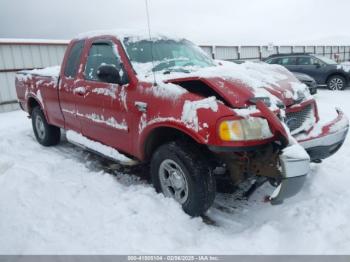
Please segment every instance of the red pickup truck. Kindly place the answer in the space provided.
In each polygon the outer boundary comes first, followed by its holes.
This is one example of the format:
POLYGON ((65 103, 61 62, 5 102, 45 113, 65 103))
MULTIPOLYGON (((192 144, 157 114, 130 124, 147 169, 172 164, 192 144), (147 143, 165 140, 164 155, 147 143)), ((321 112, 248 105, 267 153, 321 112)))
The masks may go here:
POLYGON ((142 162, 150 162, 151 179, 157 191, 178 201, 186 212, 193 216, 202 215, 211 205, 215 198, 217 178, 229 177, 232 184, 238 186, 247 181, 252 181, 259 184, 268 181, 276 187, 268 199, 272 204, 280 203, 300 190, 309 171, 310 162, 320 162, 337 151, 343 143, 348 130, 348 120, 339 109, 337 118, 327 124, 321 124, 316 103, 305 85, 299 82, 289 71, 277 65, 247 62, 240 65, 217 62, 208 57, 201 49, 185 39, 174 39, 160 35, 148 38, 141 35, 113 32, 102 32, 82 35, 71 41, 68 47, 61 66, 20 72, 16 75, 16 89, 20 105, 31 116, 34 133, 39 143, 45 146, 56 145, 60 140, 61 130, 65 130, 68 141, 109 158, 125 164, 136 164, 142 162))

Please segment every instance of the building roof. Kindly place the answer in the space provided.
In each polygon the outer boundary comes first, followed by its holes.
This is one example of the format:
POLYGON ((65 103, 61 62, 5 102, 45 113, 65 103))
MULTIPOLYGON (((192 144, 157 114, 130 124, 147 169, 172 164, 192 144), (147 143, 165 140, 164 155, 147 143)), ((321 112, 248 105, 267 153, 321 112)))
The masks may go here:
POLYGON ((65 40, 47 39, 38 39, 20 38, 0 38, 0 44, 39 44, 58 45, 64 45, 69 43, 69 40, 65 40))

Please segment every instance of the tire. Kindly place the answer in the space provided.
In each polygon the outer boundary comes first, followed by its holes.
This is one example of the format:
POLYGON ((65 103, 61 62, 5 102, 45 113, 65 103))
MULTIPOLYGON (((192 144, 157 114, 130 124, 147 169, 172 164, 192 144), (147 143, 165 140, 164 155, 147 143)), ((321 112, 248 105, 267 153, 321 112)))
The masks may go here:
POLYGON ((184 211, 191 216, 200 216, 208 210, 214 201, 216 192, 216 185, 213 170, 205 159, 203 151, 200 151, 195 144, 182 142, 170 142, 159 147, 154 154, 151 161, 151 176, 153 184, 157 192, 162 193, 167 197, 171 197, 181 204, 184 211))
POLYGON ((46 146, 50 146, 57 145, 60 141, 60 128, 54 126, 47 123, 45 116, 40 107, 36 106, 32 111, 31 117, 32 119, 32 125, 35 136, 37 140, 41 145, 46 146))
POLYGON ((345 89, 347 83, 346 82, 345 78, 339 75, 334 75, 330 77, 327 82, 327 86, 329 90, 341 90, 345 89))

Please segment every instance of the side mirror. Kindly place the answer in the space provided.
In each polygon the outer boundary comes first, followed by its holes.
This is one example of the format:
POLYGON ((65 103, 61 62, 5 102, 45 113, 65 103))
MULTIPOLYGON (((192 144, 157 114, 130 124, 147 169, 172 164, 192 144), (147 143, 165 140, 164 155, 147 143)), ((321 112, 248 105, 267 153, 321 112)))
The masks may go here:
POLYGON ((320 68, 322 66, 318 63, 314 63, 314 66, 316 66, 316 68, 320 68))
POLYGON ((104 64, 100 66, 97 71, 97 75, 98 79, 104 82, 118 84, 122 83, 121 82, 121 77, 118 70, 115 66, 116 65, 108 64, 104 64))

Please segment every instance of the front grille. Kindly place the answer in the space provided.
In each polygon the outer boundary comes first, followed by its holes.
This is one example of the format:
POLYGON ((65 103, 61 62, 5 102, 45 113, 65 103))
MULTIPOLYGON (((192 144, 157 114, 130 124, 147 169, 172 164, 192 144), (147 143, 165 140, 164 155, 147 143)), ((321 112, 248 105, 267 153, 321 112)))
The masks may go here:
POLYGON ((306 106, 299 111, 294 112, 290 112, 286 113, 285 123, 289 128, 291 132, 301 127, 306 120, 313 116, 310 114, 313 114, 312 110, 313 108, 312 104, 310 104, 306 106))

